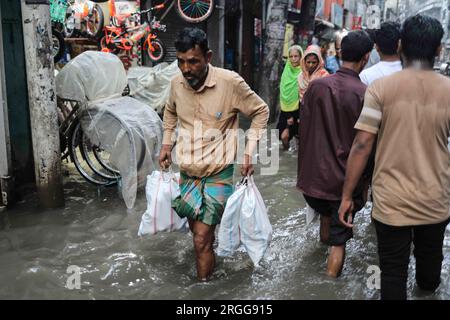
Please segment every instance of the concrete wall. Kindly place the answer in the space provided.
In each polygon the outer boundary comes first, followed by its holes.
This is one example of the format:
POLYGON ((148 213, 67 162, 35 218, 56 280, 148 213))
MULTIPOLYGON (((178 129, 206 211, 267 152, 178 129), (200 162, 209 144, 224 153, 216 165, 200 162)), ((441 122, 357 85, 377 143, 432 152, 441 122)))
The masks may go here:
MULTIPOLYGON (((11 166, 9 134, 6 91, 4 65, 4 57, 3 52, 4 52, 2 32, 2 26, 0 22, 0 211, 8 204, 8 185, 10 174, 11 166)), ((0 6, 0 20, 2 15, 2 11, 0 6)))
POLYGON ((225 41, 225 4, 225 0, 217 0, 216 7, 212 15, 207 22, 207 30, 208 40, 210 48, 213 52, 213 58, 212 65, 219 67, 224 67, 225 41))
POLYGON ((34 181, 34 170, 32 150, 29 111, 25 67, 20 1, 12 0, 2 0, 0 3, 2 15, 1 20, 2 26, 3 46, 7 49, 3 51, 3 56, 5 65, 6 89, 6 94, 8 103, 7 107, 11 148, 11 154, 13 170, 13 175, 17 186, 34 181))

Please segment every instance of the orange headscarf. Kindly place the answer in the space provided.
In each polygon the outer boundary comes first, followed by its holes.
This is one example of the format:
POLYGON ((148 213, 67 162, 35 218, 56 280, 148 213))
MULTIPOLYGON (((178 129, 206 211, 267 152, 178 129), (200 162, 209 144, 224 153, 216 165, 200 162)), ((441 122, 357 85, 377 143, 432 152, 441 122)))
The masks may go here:
POLYGON ((324 61, 322 57, 320 47, 316 45, 310 45, 305 51, 300 63, 303 72, 299 75, 298 79, 299 91, 300 99, 302 99, 311 81, 317 79, 325 77, 329 75, 329 74, 324 67, 325 65, 324 61), (306 57, 311 54, 313 54, 317 56, 319 62, 318 66, 314 72, 310 75, 306 67, 306 57))

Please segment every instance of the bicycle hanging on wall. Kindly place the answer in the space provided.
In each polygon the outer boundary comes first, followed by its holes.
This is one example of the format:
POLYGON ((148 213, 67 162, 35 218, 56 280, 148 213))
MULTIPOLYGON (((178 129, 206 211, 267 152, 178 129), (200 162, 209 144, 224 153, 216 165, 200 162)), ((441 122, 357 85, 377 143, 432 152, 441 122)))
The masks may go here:
POLYGON ((214 0, 167 0, 162 3, 167 9, 162 15, 160 20, 162 21, 172 8, 176 5, 177 12, 183 20, 192 23, 199 23, 204 21, 210 17, 214 10, 215 4, 214 0))

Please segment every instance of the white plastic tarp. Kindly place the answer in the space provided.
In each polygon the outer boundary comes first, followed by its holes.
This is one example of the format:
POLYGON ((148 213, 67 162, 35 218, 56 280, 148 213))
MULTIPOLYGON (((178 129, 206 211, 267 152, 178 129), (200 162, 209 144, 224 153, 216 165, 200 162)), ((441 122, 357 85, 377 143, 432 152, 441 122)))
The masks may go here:
POLYGON ((137 189, 145 185, 147 175, 157 168, 157 160, 162 142, 162 123, 157 113, 138 100, 128 97, 119 97, 121 98, 110 99, 91 105, 87 111, 83 113, 80 119, 83 131, 94 145, 99 146, 110 154, 109 162, 120 172, 122 183, 122 194, 127 208, 132 208, 135 202, 137 189))
POLYGON ((126 73, 122 63, 118 57, 109 53, 90 51, 86 51, 69 62, 58 74, 56 78, 56 91, 58 96, 62 98, 82 102, 83 110, 80 115, 80 119, 83 131, 93 144, 99 146, 110 154, 109 162, 119 170, 122 180, 122 193, 126 206, 131 209, 134 205, 137 188, 144 185, 147 177, 154 169, 162 141, 162 122, 157 113, 145 104, 130 97, 122 97, 122 93, 127 83, 126 73))
POLYGON ((126 72, 121 61, 116 55, 109 53, 93 51, 86 51, 71 60, 58 74, 56 78, 56 91, 58 96, 64 99, 72 100, 81 102, 98 100, 121 95, 127 84, 127 79, 126 72))
POLYGON ((170 64, 165 63, 161 63, 153 67, 133 67, 128 70, 128 80, 130 91, 130 95, 150 106, 156 111, 160 113, 169 97, 171 85, 170 84, 171 80, 180 73, 176 60, 170 64))

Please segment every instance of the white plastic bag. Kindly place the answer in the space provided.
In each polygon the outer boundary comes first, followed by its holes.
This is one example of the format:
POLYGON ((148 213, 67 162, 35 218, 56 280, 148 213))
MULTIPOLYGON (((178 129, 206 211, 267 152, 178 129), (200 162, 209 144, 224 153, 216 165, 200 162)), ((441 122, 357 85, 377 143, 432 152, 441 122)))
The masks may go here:
POLYGON ((245 183, 238 185, 236 190, 227 202, 224 214, 221 223, 218 236, 219 237, 218 256, 228 256, 232 255, 239 245, 242 244, 249 255, 254 264, 257 265, 264 255, 269 245, 272 235, 272 227, 268 218, 267 209, 259 192, 255 184, 252 176, 250 176, 245 183))
POLYGON ((241 208, 243 201, 245 191, 248 185, 244 184, 238 183, 235 190, 232 195, 228 198, 221 221, 218 234, 218 243, 217 254, 220 256, 231 256, 234 252, 241 244, 239 220, 241 208))
POLYGON ((180 193, 179 184, 179 173, 175 174, 171 172, 167 173, 158 171, 153 171, 153 173, 147 177, 146 193, 147 201, 147 209, 143 214, 138 233, 139 236, 150 234, 154 235, 158 232, 165 231, 172 231, 189 232, 188 223, 186 218, 180 218, 171 206, 171 201, 177 197, 180 193))
POLYGON ((319 214, 312 208, 307 204, 306 205, 306 226, 307 226, 314 221, 316 217, 318 217, 319 214))

